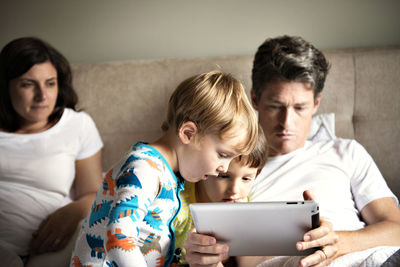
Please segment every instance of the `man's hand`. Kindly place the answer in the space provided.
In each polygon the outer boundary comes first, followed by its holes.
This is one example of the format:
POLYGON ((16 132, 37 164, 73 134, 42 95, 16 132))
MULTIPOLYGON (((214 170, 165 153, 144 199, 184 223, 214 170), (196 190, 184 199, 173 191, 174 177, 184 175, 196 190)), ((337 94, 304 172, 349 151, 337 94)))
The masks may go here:
MULTIPOLYGON (((337 247, 338 240, 338 236, 333 230, 331 223, 321 218, 321 222, 320 227, 316 228, 304 234, 303 240, 297 243, 296 246, 298 250, 303 250, 311 248, 321 248, 309 256, 303 258, 300 262, 300 266, 304 267, 307 266, 313 266, 318 267, 327 265, 333 261, 337 255, 338 248, 337 247)), ((315 200, 314 196, 312 195, 310 191, 306 190, 303 194, 304 200, 315 200)))
POLYGON ((211 236, 203 235, 196 232, 194 228, 188 233, 188 237, 184 245, 186 252, 186 259, 191 267, 204 266, 216 267, 217 266, 223 266, 222 261, 228 259, 228 253, 229 247, 225 244, 218 244, 215 238, 211 236))

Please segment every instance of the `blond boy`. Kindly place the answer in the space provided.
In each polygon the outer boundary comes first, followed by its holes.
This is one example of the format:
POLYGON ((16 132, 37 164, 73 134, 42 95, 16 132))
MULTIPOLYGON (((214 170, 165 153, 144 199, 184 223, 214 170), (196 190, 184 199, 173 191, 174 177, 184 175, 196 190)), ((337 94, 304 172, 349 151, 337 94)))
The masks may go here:
POLYGON ((86 219, 79 234, 72 257, 71 266, 169 266, 173 258, 174 236, 172 223, 180 207, 179 193, 183 186, 184 180, 194 182, 207 179, 211 175, 216 176, 227 171, 230 161, 238 155, 248 153, 254 148, 258 132, 257 119, 240 82, 229 75, 216 71, 192 76, 180 84, 170 98, 166 122, 162 126, 164 133, 159 139, 149 144, 139 142, 108 172, 104 180, 103 187, 98 192, 90 213, 86 219))

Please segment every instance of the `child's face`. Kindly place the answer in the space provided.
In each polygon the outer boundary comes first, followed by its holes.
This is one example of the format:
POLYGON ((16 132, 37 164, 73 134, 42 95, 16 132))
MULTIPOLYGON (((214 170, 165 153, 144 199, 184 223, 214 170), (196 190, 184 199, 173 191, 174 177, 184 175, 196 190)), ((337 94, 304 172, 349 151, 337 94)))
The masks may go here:
POLYGON ((187 180, 191 182, 197 182, 201 180, 207 180, 209 176, 218 176, 219 173, 225 173, 228 169, 229 164, 233 158, 237 157, 240 153, 233 147, 240 141, 242 137, 231 138, 228 140, 221 140, 217 135, 205 134, 207 135, 198 136, 197 142, 192 142, 186 146, 182 153, 178 156, 179 168, 180 174, 187 180))
POLYGON ((196 187, 197 200, 201 202, 238 202, 245 201, 251 189, 254 180, 257 174, 257 168, 251 168, 251 167, 242 165, 239 161, 235 160, 230 163, 227 173, 222 173, 218 176, 209 177, 208 180, 199 182, 196 187))

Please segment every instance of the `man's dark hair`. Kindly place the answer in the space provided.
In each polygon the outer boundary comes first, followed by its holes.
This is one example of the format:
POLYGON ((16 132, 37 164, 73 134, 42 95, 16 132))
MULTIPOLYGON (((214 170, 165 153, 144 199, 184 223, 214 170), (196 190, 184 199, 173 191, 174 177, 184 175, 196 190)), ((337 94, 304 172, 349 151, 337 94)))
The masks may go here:
POLYGON ((21 76, 29 70, 32 66, 46 62, 50 62, 57 71, 58 89, 58 94, 56 104, 53 112, 49 118, 49 122, 53 122, 59 119, 66 107, 74 109, 78 101, 78 97, 72 86, 72 73, 69 62, 64 56, 49 44, 35 37, 22 37, 14 40, 8 43, 2 50, 0 54, 0 129, 13 132, 20 128, 20 122, 19 117, 12 105, 10 97, 9 86, 10 81, 21 76))
POLYGON ((311 44, 300 37, 284 35, 280 37, 267 39, 258 49, 253 62, 252 77, 252 87, 255 93, 257 99, 259 99, 263 90, 267 84, 274 81, 297 82, 308 83, 314 92, 315 99, 323 89, 325 81, 329 68, 329 64, 323 54, 311 44))

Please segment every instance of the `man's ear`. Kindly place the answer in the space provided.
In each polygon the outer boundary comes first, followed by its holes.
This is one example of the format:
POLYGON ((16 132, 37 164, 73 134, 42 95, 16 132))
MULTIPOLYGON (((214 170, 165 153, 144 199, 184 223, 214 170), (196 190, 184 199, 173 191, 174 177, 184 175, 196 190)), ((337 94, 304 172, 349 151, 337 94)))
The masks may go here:
POLYGON ((195 123, 191 121, 185 121, 180 127, 178 131, 178 136, 182 143, 185 144, 189 144, 194 138, 198 132, 198 129, 195 123))
POLYGON ((258 111, 258 102, 256 94, 254 90, 255 89, 251 89, 251 101, 254 108, 254 109, 258 111))
POLYGON ((313 116, 316 113, 320 105, 322 98, 322 93, 319 93, 317 97, 316 97, 314 101, 314 105, 313 116))

